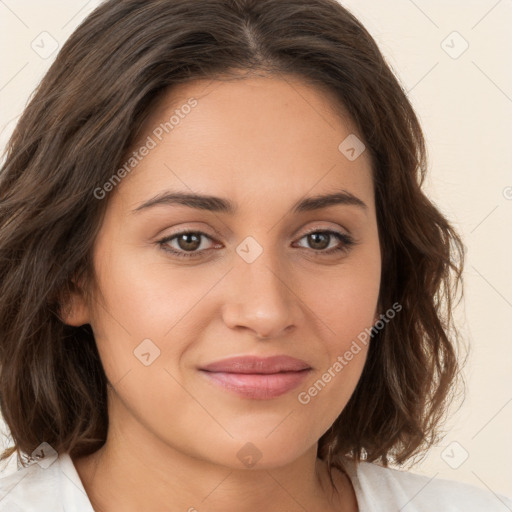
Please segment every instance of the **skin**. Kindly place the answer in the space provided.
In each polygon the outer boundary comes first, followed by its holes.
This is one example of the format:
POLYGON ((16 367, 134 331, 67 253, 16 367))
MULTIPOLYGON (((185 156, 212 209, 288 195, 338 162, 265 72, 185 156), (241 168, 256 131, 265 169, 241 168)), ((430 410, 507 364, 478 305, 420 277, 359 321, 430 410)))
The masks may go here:
MULTIPOLYGON (((182 510, 213 511, 357 511, 352 482, 340 471, 333 473, 340 496, 333 494, 324 463, 316 458, 317 442, 343 410, 360 377, 367 354, 366 346, 305 406, 296 397, 319 379, 365 328, 370 328, 377 318, 381 262, 369 152, 350 162, 337 148, 354 129, 349 120, 335 113, 330 95, 295 78, 259 77, 230 81, 197 81, 179 85, 159 101, 140 132, 138 148, 159 124, 193 96, 199 104, 110 192, 108 209, 93 249, 99 293, 90 304, 79 291, 71 297, 62 319, 70 325, 91 324, 109 383, 109 433, 104 447, 92 455, 73 461, 97 512, 182 510), (285 354, 307 361, 313 369, 301 386, 274 399, 258 400, 236 395, 208 381, 197 367, 229 357, 247 355, 269 356, 285 354), (201 193, 228 198, 239 206, 235 214, 194 209, 183 205, 161 205, 134 214, 130 211, 165 190, 201 193), (367 209, 341 203, 311 212, 290 213, 291 206, 301 198, 346 190, 366 203, 367 209), (183 231, 201 230, 208 234, 191 250, 202 255, 187 259, 168 254, 157 242, 165 237, 183 231), (317 245, 305 234, 311 230, 331 230, 350 235, 358 242, 348 250, 326 255, 321 252, 344 243, 332 237, 317 245), (248 235, 254 238, 264 251, 250 264, 235 251, 248 235), (160 355, 146 367, 133 352, 148 337, 160 349, 160 355), (250 441, 262 457, 249 469, 236 454, 250 441)), ((185 253, 188 247, 176 238, 166 245, 185 253)))

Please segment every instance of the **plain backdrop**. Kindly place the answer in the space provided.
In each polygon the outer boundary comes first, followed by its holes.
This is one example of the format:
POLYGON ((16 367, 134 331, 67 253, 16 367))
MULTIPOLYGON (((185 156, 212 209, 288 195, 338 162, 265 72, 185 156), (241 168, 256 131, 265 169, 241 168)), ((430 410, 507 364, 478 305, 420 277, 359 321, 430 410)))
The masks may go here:
MULTIPOLYGON (((512 150, 512 73, 510 64, 512 53, 512 0, 506 0, 341 0, 342 4, 358 17, 376 40, 387 60, 400 80, 420 118, 426 137, 430 162, 430 174, 425 187, 429 196, 461 232, 467 249, 465 275, 465 299, 457 311, 457 321, 471 350, 464 373, 467 384, 466 398, 461 408, 452 412, 443 442, 412 470, 432 477, 453 479, 512 496, 512 332, 508 322, 512 315, 512 150)), ((60 47, 78 24, 99 4, 99 0, 0 0, 0 145, 3 149, 31 93, 55 57, 56 51, 48 56, 53 47, 60 47)), ((17 469, 12 459, 4 472, 17 469)))

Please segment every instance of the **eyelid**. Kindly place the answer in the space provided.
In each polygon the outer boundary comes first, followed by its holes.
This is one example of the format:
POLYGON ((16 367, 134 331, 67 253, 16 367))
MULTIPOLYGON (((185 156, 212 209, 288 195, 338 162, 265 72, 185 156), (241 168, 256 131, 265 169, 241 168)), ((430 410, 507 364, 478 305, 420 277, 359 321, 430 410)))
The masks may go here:
POLYGON ((176 227, 169 232, 167 232, 167 229, 159 230, 159 233, 151 238, 151 243, 157 243, 163 240, 168 239, 187 233, 200 233, 206 237, 215 241, 217 241, 225 236, 217 229, 207 224, 207 227, 203 228, 204 223, 202 222, 198 224, 202 225, 197 227, 193 225, 186 223, 184 227, 180 226, 176 227), (167 234, 162 235, 161 232, 165 232, 167 234), (214 232, 211 234, 207 231, 214 232))
MULTIPOLYGON (((298 242, 312 233, 326 233, 331 237, 336 238, 341 245, 327 250, 320 250, 308 249, 316 256, 330 256, 338 252, 348 253, 354 246, 359 244, 359 241, 354 238, 351 234, 342 232, 337 229, 316 226, 311 228, 298 237, 298 242)), ((200 258, 206 253, 210 252, 213 248, 189 252, 177 249, 166 247, 167 244, 177 237, 187 234, 195 234, 209 239, 214 243, 218 241, 207 233, 199 229, 187 228, 181 230, 170 234, 159 240, 157 244, 161 249, 179 258, 189 259, 200 258)))
MULTIPOLYGON (((303 226, 296 230, 293 236, 295 238, 299 236, 301 238, 307 235, 318 231, 327 232, 331 231, 355 239, 348 229, 342 226, 344 232, 340 231, 340 226, 334 227, 327 226, 314 226, 303 232, 303 226)), ((218 230, 213 227, 209 227, 216 235, 211 235, 200 228, 194 228, 193 226, 189 226, 170 233, 161 238, 156 238, 160 240, 170 238, 187 233, 199 233, 211 239, 215 239, 215 237, 221 238, 224 236, 218 230)), ((230 234, 233 232, 229 229, 230 234)))
POLYGON ((303 232, 300 229, 298 234, 301 233, 300 238, 301 238, 309 234, 317 232, 325 232, 338 233, 338 234, 350 236, 350 233, 346 229, 347 233, 342 232, 339 228, 335 228, 322 226, 315 226, 303 232))

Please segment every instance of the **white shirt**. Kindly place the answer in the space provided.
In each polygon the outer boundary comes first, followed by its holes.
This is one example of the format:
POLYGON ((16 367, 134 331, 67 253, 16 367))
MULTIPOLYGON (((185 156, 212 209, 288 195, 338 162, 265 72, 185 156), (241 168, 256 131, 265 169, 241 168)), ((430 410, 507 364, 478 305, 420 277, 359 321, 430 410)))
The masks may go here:
MULTIPOLYGON (((443 479, 429 477, 365 462, 356 464, 348 460, 345 466, 354 487, 360 512, 512 512, 512 500, 501 495, 471 485, 443 479)), ((0 478, 0 512, 94 512, 76 469, 68 453, 62 453, 45 469, 41 460, 0 478)))

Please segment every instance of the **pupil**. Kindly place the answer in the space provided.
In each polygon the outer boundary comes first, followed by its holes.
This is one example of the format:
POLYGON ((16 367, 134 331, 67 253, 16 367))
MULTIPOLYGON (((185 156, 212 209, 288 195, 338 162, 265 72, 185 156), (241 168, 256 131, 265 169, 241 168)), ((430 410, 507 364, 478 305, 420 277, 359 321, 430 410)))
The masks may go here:
POLYGON ((319 248, 322 249, 328 246, 328 242, 326 246, 325 242, 328 238, 328 236, 324 233, 314 233, 310 235, 309 235, 312 241, 313 241, 312 245, 314 248, 319 248), (324 240, 324 243, 320 242, 319 241, 318 238, 322 238, 323 236, 324 240), (319 242, 321 247, 315 246, 317 247, 314 246, 319 242))
POLYGON ((179 239, 179 244, 181 249, 186 250, 192 250, 197 249, 197 248, 200 244, 200 238, 198 235, 191 233, 187 234, 183 234, 179 239))
MULTIPOLYGON (((186 250, 194 250, 198 248, 200 244, 200 236, 193 233, 183 234, 179 239, 179 244, 181 249, 186 250)), ((315 233, 308 235, 311 244, 314 248, 321 249, 327 247, 326 242, 328 242, 329 236, 324 233, 315 233)))

